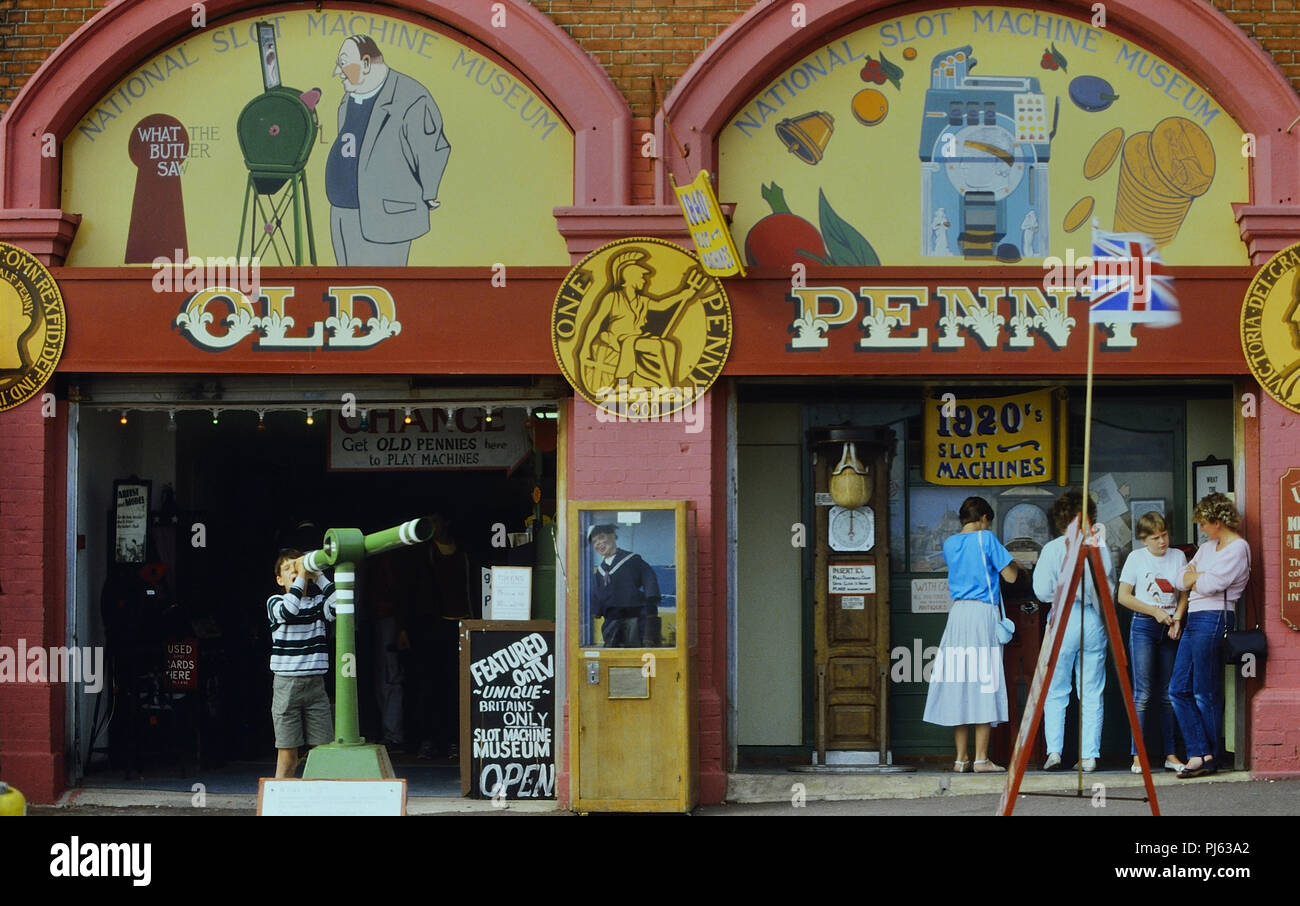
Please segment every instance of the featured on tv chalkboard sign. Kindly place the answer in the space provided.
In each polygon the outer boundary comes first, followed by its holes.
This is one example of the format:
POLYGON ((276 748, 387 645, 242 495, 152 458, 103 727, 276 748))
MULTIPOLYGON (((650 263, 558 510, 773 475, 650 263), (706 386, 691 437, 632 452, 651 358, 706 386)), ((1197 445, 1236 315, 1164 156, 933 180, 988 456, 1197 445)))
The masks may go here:
POLYGON ((461 623, 462 791, 473 798, 523 799, 555 799, 555 674, 554 623, 549 621, 466 621, 461 623))

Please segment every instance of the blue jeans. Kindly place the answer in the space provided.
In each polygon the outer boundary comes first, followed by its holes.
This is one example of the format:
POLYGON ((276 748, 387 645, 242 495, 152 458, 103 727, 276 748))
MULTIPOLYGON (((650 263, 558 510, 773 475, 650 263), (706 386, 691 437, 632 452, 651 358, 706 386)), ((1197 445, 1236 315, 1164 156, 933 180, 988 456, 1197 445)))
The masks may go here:
POLYGON ((1223 706, 1223 666, 1220 653, 1225 624, 1229 630, 1235 624, 1231 611, 1196 611, 1188 614, 1186 625, 1181 638, 1170 681, 1169 692, 1173 708, 1186 745, 1187 758, 1207 756, 1217 757, 1223 706))
MULTIPOLYGON (((1129 651, 1132 670, 1133 692, 1140 733, 1145 734, 1147 711, 1153 696, 1159 695, 1160 723, 1163 746, 1162 756, 1175 755, 1174 717, 1169 692, 1169 684, 1179 644, 1167 636, 1168 627, 1148 615, 1135 613, 1131 622, 1129 651)), ((1136 755, 1135 741, 1131 748, 1131 754, 1136 755)))
POLYGON ((1077 664, 1083 660, 1083 688, 1079 696, 1083 713, 1082 737, 1080 741, 1080 758, 1099 758, 1104 711, 1103 693, 1106 676, 1107 635, 1101 618, 1095 606, 1084 606, 1076 602, 1072 608, 1068 623, 1059 630, 1063 635, 1057 663, 1044 703, 1043 726, 1048 752, 1060 754, 1063 746, 1065 715, 1072 685, 1078 690, 1077 664), (1080 651, 1080 612, 1084 626, 1083 650, 1080 651))

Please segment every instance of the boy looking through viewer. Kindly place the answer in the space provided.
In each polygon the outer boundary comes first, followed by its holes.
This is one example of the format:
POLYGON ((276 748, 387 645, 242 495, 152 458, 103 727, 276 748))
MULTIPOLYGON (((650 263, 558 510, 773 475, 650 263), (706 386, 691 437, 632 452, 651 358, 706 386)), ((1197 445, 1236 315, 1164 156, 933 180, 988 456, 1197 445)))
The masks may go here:
POLYGON ((325 620, 335 620, 335 596, 333 583, 321 573, 306 571, 301 551, 286 548, 275 560, 275 580, 284 593, 269 596, 266 607, 272 635, 270 666, 273 676, 272 715, 277 750, 276 779, 291 777, 296 774, 300 746, 329 743, 333 737, 332 711, 323 680, 329 665, 325 620), (309 584, 317 593, 308 594, 309 584))

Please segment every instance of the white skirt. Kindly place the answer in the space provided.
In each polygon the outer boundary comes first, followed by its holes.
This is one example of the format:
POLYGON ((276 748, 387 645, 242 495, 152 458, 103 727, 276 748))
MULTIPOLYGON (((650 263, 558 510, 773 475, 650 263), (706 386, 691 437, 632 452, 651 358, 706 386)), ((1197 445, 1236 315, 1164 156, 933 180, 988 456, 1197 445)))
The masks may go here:
POLYGON ((997 640, 995 629, 1000 613, 997 607, 982 601, 959 600, 953 603, 941 641, 938 655, 933 663, 923 720, 937 725, 952 726, 987 723, 995 726, 1008 720, 1008 706, 1001 645, 997 640))

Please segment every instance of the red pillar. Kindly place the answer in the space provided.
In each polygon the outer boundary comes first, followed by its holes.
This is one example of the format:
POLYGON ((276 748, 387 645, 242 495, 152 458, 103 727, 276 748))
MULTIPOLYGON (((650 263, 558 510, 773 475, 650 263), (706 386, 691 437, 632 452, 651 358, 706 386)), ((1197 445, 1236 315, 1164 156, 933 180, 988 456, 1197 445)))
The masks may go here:
MULTIPOLYGON (((1268 657, 1261 671, 1263 684, 1252 700, 1252 777, 1271 778, 1300 776, 1300 633, 1285 625, 1279 614, 1283 573, 1288 565, 1281 559, 1280 478, 1289 468, 1300 466, 1300 415, 1290 412, 1265 394, 1260 394, 1260 490, 1261 550, 1255 551, 1256 562, 1263 565, 1263 624, 1268 642, 1268 657)), ((1300 614, 1288 614, 1293 623, 1300 623, 1300 614)))
MULTIPOLYGON (((0 416, 0 535, 0 645, 12 661, 22 640, 28 650, 66 645, 64 547, 66 480, 66 404, 60 404, 51 417, 43 417, 43 393, 0 416)), ((65 788, 64 747, 65 693, 62 685, 26 682, 26 664, 17 664, 17 681, 0 681, 0 777, 23 793, 31 803, 53 802, 65 788)))

